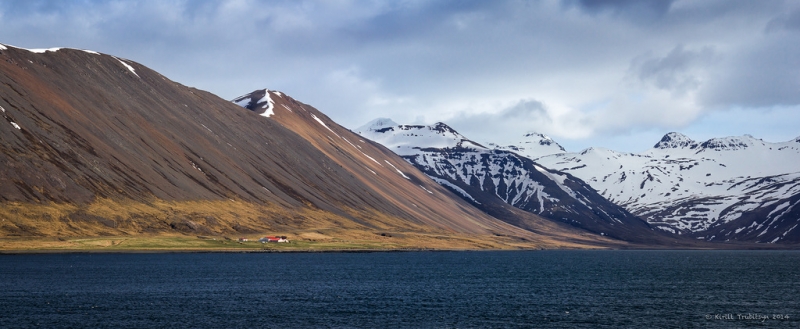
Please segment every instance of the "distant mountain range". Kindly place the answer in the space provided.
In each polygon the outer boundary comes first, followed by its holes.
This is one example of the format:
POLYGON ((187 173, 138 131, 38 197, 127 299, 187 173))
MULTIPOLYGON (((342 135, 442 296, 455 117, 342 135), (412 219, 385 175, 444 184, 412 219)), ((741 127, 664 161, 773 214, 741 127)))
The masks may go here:
MULTIPOLYGON (((650 150, 639 154, 625 153, 599 148, 592 148, 576 153, 568 152, 550 137, 534 132, 526 134, 518 143, 504 146, 488 143, 484 146, 468 139, 442 123, 431 126, 398 125, 389 119, 377 119, 355 130, 361 134, 384 144, 442 184, 463 192, 465 198, 475 203, 480 190, 489 191, 498 199, 525 210, 574 223, 613 213, 618 217, 624 212, 602 205, 604 199, 643 219, 653 227, 665 232, 710 241, 745 241, 763 243, 795 243, 799 241, 800 195, 800 138, 782 143, 769 143, 751 136, 716 138, 700 143, 678 133, 668 133, 650 150), (562 197, 550 198, 554 189, 543 188, 542 178, 532 178, 532 171, 547 172, 551 181, 573 180, 592 187, 588 189, 573 188, 571 193, 562 188, 571 198, 562 197), (580 208, 563 202, 571 199, 593 210, 595 214, 573 213, 574 219, 559 213, 580 208), (554 206, 548 206, 548 200, 556 201, 554 206)), ((630 226, 636 221, 629 219, 624 226, 630 226)), ((591 227, 592 231, 601 231, 606 228, 591 227)))
POLYGON ((642 241, 655 239, 653 229, 644 221, 605 199, 583 181, 563 172, 547 169, 527 158, 506 150, 488 148, 466 138, 444 123, 438 123, 432 126, 416 125, 399 125, 389 119, 377 119, 355 130, 366 138, 379 142, 402 157, 437 182, 447 187, 485 212, 519 226, 524 226, 513 217, 505 216, 498 209, 503 205, 510 205, 545 218, 562 222, 598 234, 628 241, 642 241))
POLYGON ((655 226, 671 233, 688 235, 699 239, 723 241, 733 240, 765 243, 794 242, 800 241, 800 232, 797 228, 800 215, 800 138, 780 143, 769 143, 749 135, 712 139, 699 143, 684 135, 672 132, 667 134, 651 149, 639 154, 617 152, 599 148, 591 148, 578 153, 526 153, 527 156, 548 167, 568 172, 583 179, 611 201, 642 217, 655 226))

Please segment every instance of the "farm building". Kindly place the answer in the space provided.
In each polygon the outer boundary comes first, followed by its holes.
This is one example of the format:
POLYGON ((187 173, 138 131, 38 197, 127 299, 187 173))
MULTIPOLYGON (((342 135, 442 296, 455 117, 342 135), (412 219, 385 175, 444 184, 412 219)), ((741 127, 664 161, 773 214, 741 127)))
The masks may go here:
POLYGON ((272 242, 279 243, 288 243, 289 241, 286 236, 279 236, 281 237, 275 236, 268 236, 260 239, 259 238, 259 242, 264 243, 268 243, 272 242))

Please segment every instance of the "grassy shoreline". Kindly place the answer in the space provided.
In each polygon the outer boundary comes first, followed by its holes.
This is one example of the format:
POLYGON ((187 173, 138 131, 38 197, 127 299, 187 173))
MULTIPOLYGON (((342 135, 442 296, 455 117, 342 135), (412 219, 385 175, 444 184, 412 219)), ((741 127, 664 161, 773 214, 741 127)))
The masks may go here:
POLYGON ((102 253, 305 253, 350 252, 354 253, 381 252, 461 251, 542 250, 609 250, 709 250, 800 250, 798 245, 785 246, 747 245, 720 245, 715 248, 701 247, 680 247, 632 245, 594 245, 556 244, 542 245, 531 243, 510 243, 505 239, 486 240, 487 236, 447 236, 427 234, 407 235, 399 239, 389 237, 379 236, 375 238, 325 239, 307 239, 300 238, 287 243, 269 243, 263 244, 254 239, 243 243, 229 237, 183 236, 179 235, 79 237, 60 238, 50 237, 0 237, 0 255, 27 254, 102 253))
MULTIPOLYGON (((373 238, 333 238, 313 239, 303 238, 293 239, 288 243, 261 243, 253 238, 246 242, 241 242, 230 237, 176 236, 119 236, 54 238, 56 237, 0 237, 0 254, 63 253, 117 253, 224 252, 351 252, 418 251, 499 250, 534 250, 543 248, 531 243, 511 243, 498 239, 490 242, 486 237, 462 236, 446 236, 430 234, 405 234, 401 237, 389 237, 378 235, 373 238)), ((546 249, 558 249, 558 246, 550 246, 546 249)), ((572 245, 563 245, 567 248, 576 248, 572 245)))

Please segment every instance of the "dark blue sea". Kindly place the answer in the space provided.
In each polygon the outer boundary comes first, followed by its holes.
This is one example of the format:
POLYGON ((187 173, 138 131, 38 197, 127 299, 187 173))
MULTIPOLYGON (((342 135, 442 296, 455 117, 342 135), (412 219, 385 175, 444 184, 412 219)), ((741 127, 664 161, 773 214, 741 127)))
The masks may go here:
POLYGON ((0 328, 441 328, 800 328, 800 251, 489 251, 483 252, 273 253, 71 254, 0 255, 0 328))

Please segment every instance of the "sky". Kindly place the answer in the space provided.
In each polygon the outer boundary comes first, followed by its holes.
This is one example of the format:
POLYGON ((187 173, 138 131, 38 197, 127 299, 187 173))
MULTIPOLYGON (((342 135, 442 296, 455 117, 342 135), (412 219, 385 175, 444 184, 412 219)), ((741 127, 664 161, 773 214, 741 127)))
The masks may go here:
POLYGON ((277 90, 318 109, 343 126, 354 129, 380 116, 404 124, 429 124, 444 122, 475 142, 509 144, 531 131, 547 134, 571 152, 597 146, 627 152, 641 152, 653 146, 666 132, 679 131, 698 141, 747 134, 775 143, 800 137, 800 1, 671 0, 413 1, 290 0, 286 1, 231 0, 73 1, 0 0, 0 43, 27 48, 69 47, 103 52, 141 63, 184 85, 206 90, 228 100, 257 89, 277 90))

